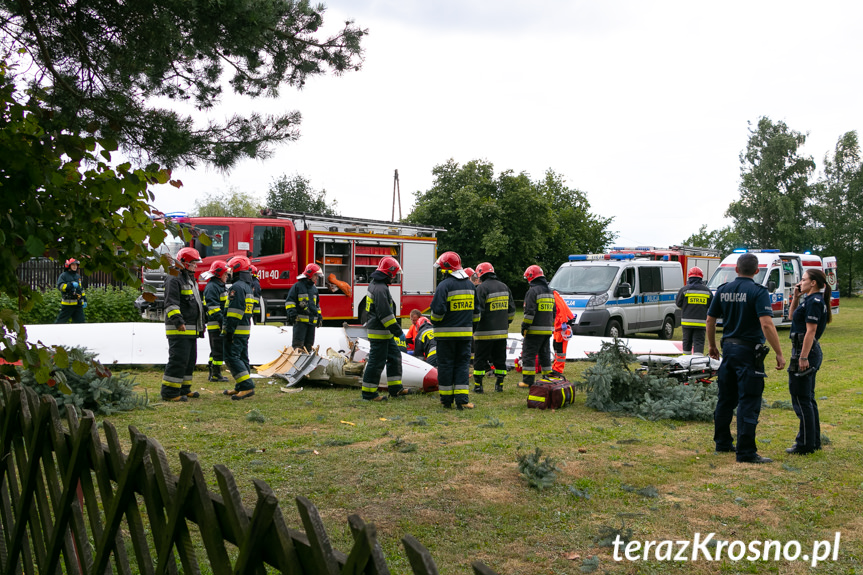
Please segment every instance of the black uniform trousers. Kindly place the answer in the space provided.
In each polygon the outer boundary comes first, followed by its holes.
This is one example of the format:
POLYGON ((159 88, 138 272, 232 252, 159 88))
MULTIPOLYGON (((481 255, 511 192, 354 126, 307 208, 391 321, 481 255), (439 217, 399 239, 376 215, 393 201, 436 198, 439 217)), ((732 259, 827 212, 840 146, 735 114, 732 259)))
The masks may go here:
POLYGON ((471 339, 458 339, 436 338, 436 345, 438 361, 438 382, 440 398, 443 405, 448 406, 453 404, 462 405, 469 403, 469 392, 468 388, 471 352, 471 339))
POLYGON ((551 339, 551 335, 533 335, 529 334, 523 337, 521 362, 522 370, 522 378, 523 382, 529 385, 534 384, 536 373, 551 373, 552 367, 550 345, 549 340, 551 339), (539 355, 540 366, 536 366, 537 360, 537 355, 539 355))
POLYGON ((296 349, 303 348, 310 351, 314 345, 315 337, 316 324, 297 321, 292 328, 292 347, 296 349))
POLYGON ((254 381, 250 377, 250 366, 248 356, 249 335, 245 334, 241 335, 237 334, 227 335, 223 338, 225 362, 235 381, 235 391, 240 392, 250 390, 255 388, 254 381))
POLYGON ((161 389, 161 395, 164 400, 178 397, 182 395, 188 395, 191 391, 191 383, 197 359, 197 337, 193 336, 167 335, 169 350, 168 360, 164 371, 161 389))
POLYGON ((738 344, 728 342, 723 344, 722 351, 723 358, 718 373, 718 400, 714 416, 714 439, 717 451, 730 450, 733 446, 733 438, 729 429, 735 407, 737 408, 737 443, 736 452, 738 461, 750 459, 757 454, 756 441, 756 429, 761 409, 765 375, 763 361, 756 360, 754 345, 738 344))
MULTIPOLYGON (((809 451, 821 448, 821 441, 820 418, 817 403, 815 399, 815 384, 816 374, 823 360, 823 354, 817 339, 808 353, 808 359, 813 371, 804 376, 798 376, 793 373, 789 373, 789 389, 793 408, 799 420, 799 428, 795 443, 799 449, 809 451)), ((799 356, 799 350, 793 350, 793 357, 799 356)))
POLYGON ((386 339, 369 339, 370 350, 363 373, 362 388, 362 399, 373 399, 378 396, 377 390, 380 384, 380 379, 385 366, 387 371, 387 388, 390 396, 395 396, 403 390, 402 377, 402 362, 401 353, 394 338, 386 339))
POLYGON ((683 344, 682 349, 685 354, 696 354, 703 355, 704 351, 706 328, 702 327, 694 327, 682 326, 682 340, 683 344))
POLYGON ((209 363, 213 365, 220 366, 224 365, 224 345, 220 330, 218 328, 213 330, 208 330, 208 334, 211 352, 210 354, 209 363))
POLYGON ((80 303, 76 305, 61 305, 61 308, 55 321, 55 324, 64 324, 68 322, 71 317, 73 323, 85 323, 86 321, 82 305, 80 303))
POLYGON ((489 371, 493 370, 496 377, 496 383, 502 383, 506 374, 506 351, 507 339, 491 339, 489 340, 475 340, 474 372, 473 373, 475 383, 478 385, 482 384, 483 378, 489 371))

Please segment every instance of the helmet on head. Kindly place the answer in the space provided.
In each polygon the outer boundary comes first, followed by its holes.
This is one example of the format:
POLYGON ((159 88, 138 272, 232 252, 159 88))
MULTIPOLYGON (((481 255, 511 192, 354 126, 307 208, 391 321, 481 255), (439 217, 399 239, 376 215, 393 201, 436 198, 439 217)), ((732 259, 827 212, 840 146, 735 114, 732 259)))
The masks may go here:
POLYGON ((380 260, 377 270, 386 274, 390 279, 395 279, 401 270, 401 267, 398 261, 394 257, 386 256, 380 260))
POLYGON ((301 279, 308 278, 314 280, 316 275, 317 276, 323 277, 323 273, 319 265, 315 263, 309 263, 304 270, 303 273, 297 276, 297 279, 301 279))
POLYGON ((700 267, 696 266, 694 266, 690 268, 688 273, 688 277, 695 277, 702 278, 702 280, 704 276, 703 272, 700 267))
POLYGON ((64 268, 68 270, 71 266, 71 265, 76 264, 80 267, 80 261, 74 258, 70 258, 66 260, 64 264, 64 268))
POLYGON ((258 271, 259 271, 257 267, 253 265, 251 265, 250 268, 250 272, 253 277, 257 278, 258 276, 258 271))
POLYGON ((235 256, 228 260, 227 265, 230 270, 234 273, 245 271, 249 271, 251 267, 251 263, 248 257, 244 256, 235 256))
POLYGON ((474 275, 476 273, 474 269, 470 267, 465 267, 464 270, 468 277, 470 277, 474 275))
POLYGON ((212 262, 210 267, 208 271, 213 276, 223 279, 225 274, 229 271, 228 264, 223 260, 216 260, 212 262))
POLYGON ((476 274, 481 278, 488 273, 494 273, 495 270, 491 264, 487 262, 483 262, 477 266, 476 270, 476 274))
POLYGON ((444 271, 450 271, 448 272, 462 270, 461 260, 459 255, 455 252, 449 251, 442 254, 435 262, 434 267, 439 268, 444 271))
POLYGON ((199 252, 195 249, 190 247, 186 247, 179 250, 175 258, 178 264, 185 269, 189 269, 192 264, 196 265, 202 261, 199 252))
POLYGON ((524 271, 524 277, 529 283, 535 279, 540 277, 544 277, 544 273, 540 266, 536 265, 531 265, 524 271))

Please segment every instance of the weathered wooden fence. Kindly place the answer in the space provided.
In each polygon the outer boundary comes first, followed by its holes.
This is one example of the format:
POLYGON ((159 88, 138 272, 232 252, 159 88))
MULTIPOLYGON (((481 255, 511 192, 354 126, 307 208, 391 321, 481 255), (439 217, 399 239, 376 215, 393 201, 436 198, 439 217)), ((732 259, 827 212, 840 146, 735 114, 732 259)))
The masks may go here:
MULTIPOLYGON (((63 262, 44 258, 34 258, 20 264, 16 271, 20 282, 35 289, 55 288, 58 277, 64 270, 63 262)), ((115 280, 111 275, 104 272, 98 272, 88 273, 86 269, 81 269, 82 283, 85 289, 110 286, 121 287, 125 285, 122 281, 115 280)))
MULTIPOLYGON (((52 398, 4 381, 0 382, 0 438, 3 453, 0 462, 0 574, 100 574, 198 574, 203 570, 218 575, 277 572, 293 574, 389 574, 374 528, 354 514, 347 519, 355 542, 348 555, 333 549, 315 505, 302 496, 296 499, 305 533, 288 528, 272 489, 264 481, 253 481, 258 498, 253 511, 246 510, 231 472, 223 465, 214 466, 220 494, 210 493, 195 453, 180 453, 181 472, 178 478, 169 469, 166 453, 158 443, 130 426, 131 446, 129 453, 123 453, 115 427, 106 420, 102 425, 107 445, 102 443, 92 412, 85 411, 80 418, 70 406, 62 417, 52 398)), ((427 549, 409 534, 401 539, 414 574, 436 574, 438 570, 427 549)), ((472 565, 475 574, 493 575, 493 571, 478 561, 472 565)))

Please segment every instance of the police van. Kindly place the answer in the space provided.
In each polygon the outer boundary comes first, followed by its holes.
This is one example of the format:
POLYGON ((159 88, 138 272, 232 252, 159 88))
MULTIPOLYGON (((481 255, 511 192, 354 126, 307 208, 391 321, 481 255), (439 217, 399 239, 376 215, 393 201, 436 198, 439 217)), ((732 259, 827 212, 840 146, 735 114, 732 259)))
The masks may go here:
POLYGON ((634 254, 589 254, 570 256, 568 262, 561 265, 550 282, 550 286, 558 291, 575 316, 573 330, 576 335, 619 337, 635 333, 654 332, 662 339, 672 339, 675 327, 680 324, 680 310, 675 304, 675 296, 683 284, 683 272, 680 262, 640 259, 634 254))

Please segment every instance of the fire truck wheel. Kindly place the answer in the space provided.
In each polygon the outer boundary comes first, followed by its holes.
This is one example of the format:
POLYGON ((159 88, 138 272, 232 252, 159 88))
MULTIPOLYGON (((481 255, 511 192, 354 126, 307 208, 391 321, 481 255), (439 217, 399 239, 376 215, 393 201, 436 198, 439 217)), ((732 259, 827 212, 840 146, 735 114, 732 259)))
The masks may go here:
POLYGON ((665 340, 671 339, 673 337, 674 329, 674 321, 671 316, 667 316, 664 321, 661 329, 659 332, 659 338, 665 340))
POLYGON ((606 330, 605 337, 621 337, 624 335, 620 321, 616 319, 611 319, 608 323, 606 330))

